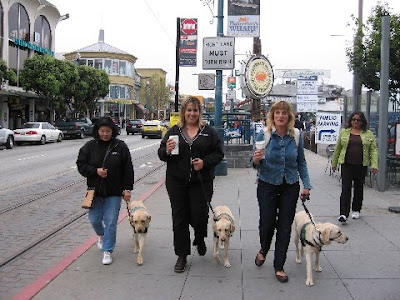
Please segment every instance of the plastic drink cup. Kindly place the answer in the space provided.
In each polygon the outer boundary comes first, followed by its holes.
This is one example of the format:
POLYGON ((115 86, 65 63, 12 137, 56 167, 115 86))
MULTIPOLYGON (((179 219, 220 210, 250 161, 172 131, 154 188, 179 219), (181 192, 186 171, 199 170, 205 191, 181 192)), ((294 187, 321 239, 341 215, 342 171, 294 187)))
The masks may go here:
POLYGON ((255 144, 256 149, 259 150, 263 150, 264 152, 265 148, 265 141, 256 141, 255 144))
POLYGON ((174 140, 176 143, 175 147, 174 148, 173 150, 172 148, 171 155, 179 155, 179 136, 177 135, 172 135, 168 138, 174 140))

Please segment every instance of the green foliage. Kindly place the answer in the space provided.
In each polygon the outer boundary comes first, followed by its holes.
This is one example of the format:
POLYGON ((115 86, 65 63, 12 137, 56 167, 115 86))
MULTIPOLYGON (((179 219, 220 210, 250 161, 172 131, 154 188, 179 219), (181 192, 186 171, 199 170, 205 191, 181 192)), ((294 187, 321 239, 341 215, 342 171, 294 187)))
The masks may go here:
POLYGON ((15 84, 17 80, 17 78, 15 72, 12 70, 7 68, 6 62, 2 59, 0 59, 0 83, 1 85, 8 81, 11 84, 15 84))
POLYGON ((25 60, 23 69, 20 74, 20 80, 23 88, 27 91, 33 91, 40 97, 46 100, 52 111, 55 110, 58 116, 66 115, 67 108, 77 114, 85 114, 87 110, 93 113, 97 99, 107 95, 109 87, 109 80, 108 76, 104 71, 85 66, 78 66, 72 62, 58 60, 48 55, 36 55, 25 60))
MULTIPOLYGON (((159 110, 163 110, 168 104, 172 93, 169 88, 170 87, 166 86, 165 79, 163 78, 159 75, 158 74, 154 74, 151 78, 149 78, 150 87, 149 94, 149 103, 155 113, 159 110)), ((154 116, 157 117, 159 116, 154 116)))
POLYGON ((389 89, 392 96, 392 100, 395 99, 395 95, 400 91, 400 15, 392 13, 387 3, 383 4, 379 3, 372 11, 366 22, 361 29, 358 25, 358 20, 353 17, 353 21, 357 27, 356 32, 356 37, 354 47, 350 47, 346 49, 346 54, 348 58, 348 62, 349 70, 353 71, 359 78, 362 84, 368 88, 374 90, 380 90, 381 52, 381 41, 382 17, 386 15, 390 15, 390 41, 389 74, 389 89))

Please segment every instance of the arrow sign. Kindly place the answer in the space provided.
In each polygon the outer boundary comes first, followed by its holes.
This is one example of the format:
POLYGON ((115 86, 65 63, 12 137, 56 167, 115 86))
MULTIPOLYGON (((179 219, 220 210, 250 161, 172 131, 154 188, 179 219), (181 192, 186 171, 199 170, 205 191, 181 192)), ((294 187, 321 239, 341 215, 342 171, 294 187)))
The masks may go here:
POLYGON ((328 133, 332 134, 336 131, 332 129, 329 130, 320 130, 319 133, 318 140, 321 140, 322 133, 328 133))

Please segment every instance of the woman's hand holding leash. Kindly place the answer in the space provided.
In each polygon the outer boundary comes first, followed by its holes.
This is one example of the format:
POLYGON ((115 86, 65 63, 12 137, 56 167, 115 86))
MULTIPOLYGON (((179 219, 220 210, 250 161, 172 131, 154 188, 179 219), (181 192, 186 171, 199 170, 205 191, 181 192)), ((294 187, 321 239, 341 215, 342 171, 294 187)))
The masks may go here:
POLYGON ((202 169, 204 165, 204 164, 203 160, 199 158, 196 158, 192 160, 192 163, 195 170, 198 171, 202 169))
POLYGON ((253 163, 254 165, 258 165, 260 162, 264 157, 264 150, 255 150, 254 154, 253 155, 253 163))
POLYGON ((308 189, 303 189, 302 194, 301 192, 300 198, 303 203, 307 200, 310 200, 310 190, 308 189))
POLYGON ((129 202, 131 198, 131 191, 129 190, 124 190, 122 193, 123 199, 124 201, 129 202))
POLYGON ((107 169, 106 169, 102 167, 103 168, 97 168, 97 172, 98 176, 103 177, 101 178, 106 178, 107 176, 107 169))

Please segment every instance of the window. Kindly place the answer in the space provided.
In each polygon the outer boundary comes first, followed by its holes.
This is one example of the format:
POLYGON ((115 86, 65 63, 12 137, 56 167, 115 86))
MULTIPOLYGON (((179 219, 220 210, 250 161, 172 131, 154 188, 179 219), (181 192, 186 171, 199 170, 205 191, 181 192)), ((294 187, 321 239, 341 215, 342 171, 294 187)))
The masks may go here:
POLYGON ((104 68, 107 74, 111 74, 111 60, 107 59, 105 59, 105 66, 104 68))
POLYGON ((87 64, 87 60, 85 59, 79 59, 79 64, 80 66, 85 65, 87 64))
POLYGON ((118 62, 117 60, 113 60, 112 68, 112 72, 113 74, 117 74, 119 73, 118 62))
POLYGON ((95 66, 94 65, 94 63, 93 59, 88 59, 87 61, 87 65, 91 67, 95 66))
POLYGON ((30 25, 28 15, 24 6, 18 3, 14 3, 9 9, 8 14, 9 38, 9 67, 15 71, 18 77, 21 69, 23 68, 23 64, 25 60, 29 55, 29 49, 25 48, 21 46, 17 46, 14 42, 15 39, 24 40, 22 41, 30 42, 30 25))
POLYGON ((126 98, 125 93, 125 86, 120 86, 119 89, 119 95, 120 93, 119 97, 120 96, 119 98, 125 99, 126 98))
POLYGON ((119 74, 122 75, 126 75, 126 62, 124 61, 120 61, 119 64, 119 74))
POLYGON ((40 15, 35 21, 34 28, 34 32, 33 43, 39 46, 47 49, 51 49, 51 35, 50 26, 47 20, 44 16, 40 15))
POLYGON ((94 67, 97 69, 103 69, 103 60, 101 59, 95 59, 94 67))

